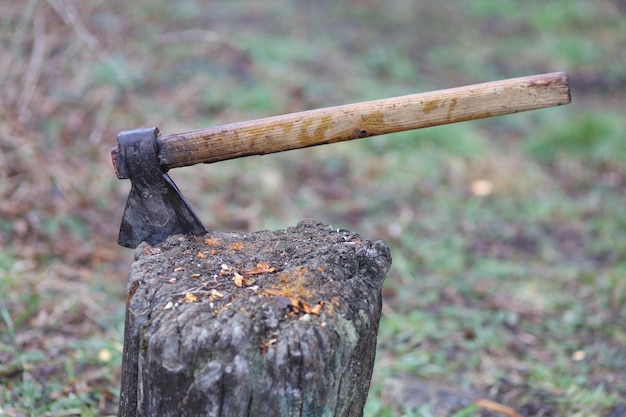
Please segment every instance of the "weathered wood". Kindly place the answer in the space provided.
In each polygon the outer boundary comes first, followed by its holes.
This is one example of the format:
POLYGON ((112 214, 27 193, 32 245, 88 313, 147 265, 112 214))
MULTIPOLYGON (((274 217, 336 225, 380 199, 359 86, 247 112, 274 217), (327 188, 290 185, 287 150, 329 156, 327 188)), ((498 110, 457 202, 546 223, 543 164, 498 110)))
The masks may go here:
MULTIPOLYGON (((164 170, 201 163, 209 163, 252 155, 260 155, 385 134, 526 111, 567 104, 571 101, 568 75, 564 72, 550 73, 521 77, 384 99, 324 108, 236 123, 165 136, 157 138, 160 164, 164 170)), ((124 178, 117 163, 119 150, 117 146, 110 152, 118 178, 124 178)))
POLYGON ((172 237, 159 246, 140 245, 130 272, 119 416, 361 416, 367 395, 373 366, 380 313, 382 284, 391 263, 389 249, 382 241, 370 242, 351 232, 334 229, 314 221, 305 221, 288 230, 258 232, 250 234, 212 232, 202 237, 172 237))
POLYGON ((569 79, 565 72, 551 73, 515 78, 378 100, 312 110, 227 125, 161 137, 157 139, 161 165, 167 169, 201 163, 214 162, 251 155, 265 154, 415 129, 508 114, 566 104, 570 102, 569 79))

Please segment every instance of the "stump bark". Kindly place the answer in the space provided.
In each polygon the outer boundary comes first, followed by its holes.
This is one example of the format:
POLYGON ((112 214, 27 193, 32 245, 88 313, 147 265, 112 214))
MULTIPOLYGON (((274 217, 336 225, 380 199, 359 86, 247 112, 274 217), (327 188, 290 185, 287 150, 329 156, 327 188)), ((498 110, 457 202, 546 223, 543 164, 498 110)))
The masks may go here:
POLYGON ((335 230, 316 221, 303 221, 295 227, 278 231, 262 231, 251 234, 211 232, 201 237, 174 236, 158 246, 143 244, 138 247, 129 277, 119 416, 361 416, 366 401, 374 362, 377 334, 381 311, 381 287, 392 260, 388 247, 381 241, 372 242, 346 230, 335 230))

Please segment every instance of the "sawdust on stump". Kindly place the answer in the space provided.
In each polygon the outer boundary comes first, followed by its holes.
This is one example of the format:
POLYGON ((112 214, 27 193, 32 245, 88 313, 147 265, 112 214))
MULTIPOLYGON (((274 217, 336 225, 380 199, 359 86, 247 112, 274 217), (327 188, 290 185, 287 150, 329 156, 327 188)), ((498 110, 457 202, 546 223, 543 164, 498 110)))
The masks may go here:
POLYGON ((198 237, 173 236, 159 246, 140 245, 130 272, 120 410, 118 415, 209 416, 360 416, 366 400, 374 361, 377 333, 381 310, 381 287, 392 260, 388 248, 382 241, 372 242, 346 230, 337 230, 310 219, 286 230, 257 232, 249 234, 214 232, 198 237))

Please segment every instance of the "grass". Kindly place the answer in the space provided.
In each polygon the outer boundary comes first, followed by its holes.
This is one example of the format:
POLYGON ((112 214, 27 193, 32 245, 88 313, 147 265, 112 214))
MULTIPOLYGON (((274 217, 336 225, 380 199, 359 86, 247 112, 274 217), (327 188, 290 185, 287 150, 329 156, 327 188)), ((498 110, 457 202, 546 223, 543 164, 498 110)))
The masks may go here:
POLYGON ((3 382, 0 392, 0 415, 99 415, 107 410, 113 410, 117 400, 119 373, 118 367, 121 360, 121 345, 120 338, 124 313, 116 306, 112 308, 106 304, 112 299, 119 299, 121 294, 103 290, 98 283, 88 281, 104 279, 97 274, 91 278, 69 283, 60 276, 56 266, 44 272, 36 272, 23 265, 10 254, 4 261, 13 265, 4 268, 0 280, 0 316, 2 323, 0 338, 0 355, 2 362, 0 373, 3 382))
POLYGON ((356 231, 368 238, 385 240, 391 247, 394 263, 386 283, 376 366, 366 416, 494 416, 493 402, 525 415, 606 415, 625 406, 626 324, 626 216, 623 207, 626 178, 623 107, 625 24, 619 2, 554 1, 539 5, 478 0, 451 2, 393 0, 382 5, 360 0, 316 5, 298 1, 234 2, 211 7, 189 0, 173 4, 141 0, 134 3, 91 1, 78 4, 51 0, 1 6, 0 37, 0 286, 0 415, 112 415, 117 406, 126 276, 133 254, 114 245, 128 184, 114 179, 108 154, 118 131, 158 124, 165 134, 293 111, 557 70, 570 72, 573 102, 568 106, 268 156, 178 169, 171 174, 209 227, 250 231, 291 226, 307 216, 356 231))

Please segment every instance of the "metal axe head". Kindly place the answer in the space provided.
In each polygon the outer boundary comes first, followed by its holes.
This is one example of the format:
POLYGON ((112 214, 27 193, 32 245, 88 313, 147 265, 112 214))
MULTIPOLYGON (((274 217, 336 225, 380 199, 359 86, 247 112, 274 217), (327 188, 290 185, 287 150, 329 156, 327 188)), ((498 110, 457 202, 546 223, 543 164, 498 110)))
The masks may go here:
POLYGON ((118 136, 118 149, 113 161, 119 178, 129 178, 131 182, 131 189, 123 216, 119 234, 118 243, 125 247, 134 248, 144 241, 150 244, 156 244, 175 234, 189 234, 200 235, 208 232, 170 177, 160 166, 157 150, 158 127, 121 132, 118 136))

